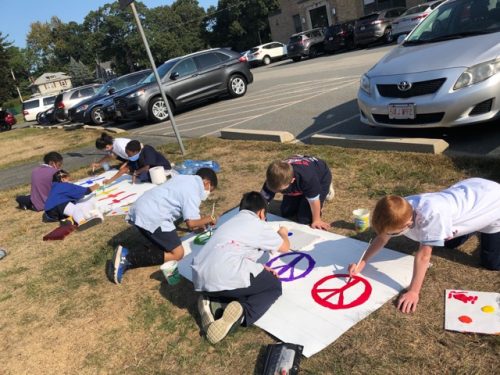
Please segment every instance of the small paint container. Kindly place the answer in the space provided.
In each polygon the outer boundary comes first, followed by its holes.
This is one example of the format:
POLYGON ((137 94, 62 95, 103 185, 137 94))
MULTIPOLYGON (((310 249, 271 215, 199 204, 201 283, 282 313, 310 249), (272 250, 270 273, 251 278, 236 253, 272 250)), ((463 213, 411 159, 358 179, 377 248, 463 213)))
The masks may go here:
POLYGON ((352 212, 353 214, 354 224, 356 232, 359 233, 366 231, 369 227, 370 226, 369 219, 370 211, 367 209, 357 209, 352 212))
POLYGON ((181 277, 178 271, 178 266, 177 261, 171 260, 173 261, 168 261, 163 264, 160 266, 160 270, 161 270, 169 285, 175 285, 179 283, 181 277))

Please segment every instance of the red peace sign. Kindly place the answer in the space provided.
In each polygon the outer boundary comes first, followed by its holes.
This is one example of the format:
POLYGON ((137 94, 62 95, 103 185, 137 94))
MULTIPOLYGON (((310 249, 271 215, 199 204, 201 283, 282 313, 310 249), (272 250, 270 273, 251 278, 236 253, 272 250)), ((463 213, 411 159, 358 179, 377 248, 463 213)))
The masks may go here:
POLYGON ((367 301, 371 294, 372 288, 369 282, 365 279, 359 276, 352 276, 351 280, 347 283, 342 282, 342 286, 337 287, 335 281, 340 278, 349 278, 349 274, 333 274, 325 277, 316 282, 311 291, 313 299, 319 304, 330 309, 345 309, 354 307, 362 304, 367 301), (355 286, 360 283, 362 288, 358 288, 351 289, 355 286), (347 292, 347 296, 343 295, 347 292))

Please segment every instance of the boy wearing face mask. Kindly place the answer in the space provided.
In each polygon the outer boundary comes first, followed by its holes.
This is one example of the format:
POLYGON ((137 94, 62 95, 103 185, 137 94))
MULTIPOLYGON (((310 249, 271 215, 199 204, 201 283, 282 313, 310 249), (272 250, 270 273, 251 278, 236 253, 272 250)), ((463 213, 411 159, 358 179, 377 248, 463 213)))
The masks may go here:
POLYGON ((123 275, 128 269, 162 264, 167 261, 183 259, 184 250, 180 239, 176 231, 175 222, 182 217, 189 230, 203 229, 208 225, 216 225, 216 219, 211 216, 201 217, 199 208, 201 204, 217 186, 218 182, 215 172, 209 168, 201 168, 193 175, 177 175, 166 182, 144 193, 131 207, 127 219, 132 224, 138 229, 140 233, 152 243, 154 247, 140 251, 132 251, 120 245, 115 250, 109 267, 106 271, 109 279, 117 284, 121 283, 123 275))
POLYGON ((106 170, 110 168, 108 163, 114 161, 112 160, 117 160, 122 163, 122 166, 126 166, 125 162, 126 163, 128 159, 128 156, 125 150, 127 145, 131 140, 127 138, 114 138, 107 133, 103 132, 100 137, 96 140, 95 144, 97 149, 105 151, 106 155, 98 161, 90 165, 93 170, 102 167, 106 170))
POLYGON ((126 173, 127 169, 132 173, 132 182, 135 183, 138 181, 143 182, 152 182, 149 173, 149 169, 158 166, 162 166, 166 170, 171 170, 171 163, 159 152, 149 145, 142 145, 138 140, 132 140, 126 145, 125 150, 128 159, 126 163, 126 168, 120 167, 120 170, 111 178, 103 182, 104 184, 108 184, 116 180, 122 175, 126 173))
POLYGON ((481 246, 481 264, 486 268, 493 270, 500 270, 500 184, 482 178, 472 178, 460 182, 440 192, 423 194, 411 196, 405 198, 397 196, 387 196, 378 201, 372 216, 372 226, 377 235, 359 264, 350 264, 349 269, 350 276, 360 272, 372 256, 385 246, 391 237, 403 235, 421 244, 415 256, 413 276, 408 291, 399 298, 398 307, 404 313, 414 312, 419 299, 419 295, 429 263, 433 246, 442 246, 450 248, 455 248, 461 245, 473 232, 480 232, 481 246))

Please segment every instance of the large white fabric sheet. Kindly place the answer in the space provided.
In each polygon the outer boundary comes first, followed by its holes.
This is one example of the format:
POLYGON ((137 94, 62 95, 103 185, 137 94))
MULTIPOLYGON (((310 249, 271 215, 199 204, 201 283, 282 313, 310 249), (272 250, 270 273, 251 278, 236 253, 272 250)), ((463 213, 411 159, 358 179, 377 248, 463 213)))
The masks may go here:
MULTIPOLYGON (((295 234, 300 233, 303 240, 308 238, 301 233, 309 234, 310 242, 300 250, 314 258, 315 265, 311 272, 304 277, 291 281, 282 283, 283 293, 262 318, 257 321, 256 325, 283 341, 304 346, 303 353, 307 358, 325 348, 355 324, 398 294, 403 288, 407 287, 411 279, 414 257, 383 248, 371 261, 361 275, 372 287, 371 295, 366 302, 350 308, 334 310, 320 305, 313 299, 311 292, 315 283, 327 276, 335 274, 346 274, 348 264, 357 262, 368 244, 360 241, 331 233, 312 229, 307 226, 291 222, 274 215, 268 215, 268 219, 277 229, 280 224, 285 226, 295 234)), ((202 248, 194 243, 194 235, 185 236, 183 242, 185 257, 179 264, 179 272, 188 279, 192 281, 191 263, 193 255, 202 248)), ((365 286, 361 281, 350 286, 343 294, 344 305, 353 302, 364 292, 365 286)), ((328 289, 341 288, 346 285, 347 278, 339 277, 327 281, 322 286, 328 289)), ((295 275, 301 275, 305 270, 308 263, 305 259, 296 264, 295 275)), ((219 218, 218 226, 237 213, 236 208, 219 218)), ((329 302, 334 305, 339 303, 339 293, 330 298, 329 302)), ((272 265, 277 266, 286 264, 277 259, 272 265)), ((330 292, 320 292, 319 297, 326 297, 330 292)), ((260 259, 264 263, 270 258, 265 256, 260 259)), ((279 253, 271 255, 272 259, 279 253)), ((287 276, 288 272, 281 276, 287 276)))

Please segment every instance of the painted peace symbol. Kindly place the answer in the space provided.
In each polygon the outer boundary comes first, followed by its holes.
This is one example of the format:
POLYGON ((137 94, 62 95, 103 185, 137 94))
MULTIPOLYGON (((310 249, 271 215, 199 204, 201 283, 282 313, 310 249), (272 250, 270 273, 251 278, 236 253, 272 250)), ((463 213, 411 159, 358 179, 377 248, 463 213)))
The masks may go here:
POLYGON ((361 305, 369 299, 373 288, 367 280, 359 276, 352 276, 352 279, 348 283, 344 284, 340 287, 333 288, 323 286, 330 280, 340 278, 349 278, 349 274, 333 274, 325 277, 316 282, 311 291, 311 294, 314 300, 319 304, 330 309, 346 309, 361 305), (364 288, 359 296, 347 303, 344 300, 344 292, 358 284, 359 283, 363 283, 364 288), (332 302, 331 300, 336 300, 336 302, 332 302))
POLYGON ((270 267, 275 270, 276 270, 280 281, 285 282, 293 281, 297 279, 302 278, 306 276, 311 272, 315 265, 315 261, 309 254, 301 252, 295 251, 282 254, 270 260, 266 264, 266 266, 270 267), (304 270, 300 270, 300 273, 296 273, 296 266, 303 261, 308 262, 304 270), (286 263, 275 266, 272 265, 279 260, 284 263, 286 263))

